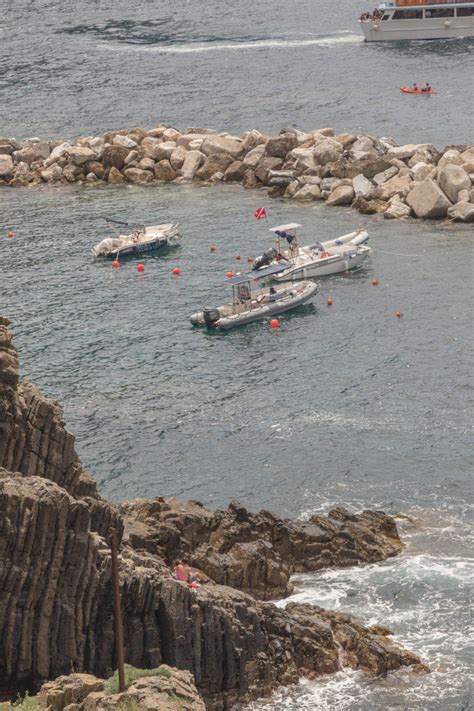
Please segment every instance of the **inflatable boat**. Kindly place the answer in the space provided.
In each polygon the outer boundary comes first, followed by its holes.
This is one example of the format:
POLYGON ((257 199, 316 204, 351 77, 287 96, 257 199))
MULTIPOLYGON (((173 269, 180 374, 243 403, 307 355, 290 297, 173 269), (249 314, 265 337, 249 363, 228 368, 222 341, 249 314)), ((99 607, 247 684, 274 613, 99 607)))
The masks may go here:
POLYGON ((277 237, 277 248, 272 248, 254 260, 254 270, 258 271, 272 263, 278 263, 286 268, 274 274, 274 279, 278 281, 286 281, 298 279, 316 278, 346 271, 361 266, 371 252, 370 248, 365 244, 369 238, 368 232, 364 230, 357 230, 335 239, 300 247, 297 240, 296 230, 302 226, 298 224, 293 223, 276 227, 270 229, 277 237), (281 250, 281 239, 288 241, 288 248, 281 250))
POLYGON ((295 285, 281 287, 263 286, 259 283, 262 278, 272 277, 279 271, 286 269, 280 265, 273 265, 258 273, 253 271, 246 274, 238 275, 226 279, 226 283, 232 286, 233 290, 232 302, 213 308, 206 308, 193 314, 190 318, 191 324, 195 326, 202 325, 210 329, 222 329, 226 330, 280 314, 293 309, 307 302, 317 292, 317 286, 314 282, 303 281, 295 285))
POLYGON ((168 223, 154 226, 146 226, 133 229, 129 234, 106 238, 96 245, 91 251, 93 257, 112 257, 116 259, 121 257, 144 253, 157 250, 162 248, 174 246, 178 244, 180 237, 178 224, 168 223))

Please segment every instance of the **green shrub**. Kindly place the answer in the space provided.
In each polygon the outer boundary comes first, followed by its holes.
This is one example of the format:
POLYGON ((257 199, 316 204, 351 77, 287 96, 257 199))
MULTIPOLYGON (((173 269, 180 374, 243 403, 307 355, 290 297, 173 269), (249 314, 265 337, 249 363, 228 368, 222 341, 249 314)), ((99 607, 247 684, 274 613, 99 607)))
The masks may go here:
POLYGON ((13 702, 0 703, 0 711, 43 711, 43 707, 41 707, 39 703, 37 698, 26 693, 24 697, 19 696, 17 700, 13 702))
MULTIPOLYGON (((168 678, 172 675, 169 670, 161 667, 153 669, 140 669, 136 668, 131 665, 125 664, 125 687, 127 688, 136 680, 144 677, 159 676, 168 678)), ((118 671, 116 670, 112 676, 105 682, 104 690, 106 694, 114 694, 118 693, 118 671)))

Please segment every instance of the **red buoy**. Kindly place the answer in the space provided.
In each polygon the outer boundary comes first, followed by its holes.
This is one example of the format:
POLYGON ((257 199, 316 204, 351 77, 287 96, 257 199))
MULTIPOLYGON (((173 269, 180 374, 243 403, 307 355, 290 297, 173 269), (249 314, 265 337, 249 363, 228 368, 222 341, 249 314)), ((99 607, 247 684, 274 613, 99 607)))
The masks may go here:
POLYGON ((226 271, 226 277, 228 278, 232 278, 234 275, 232 271, 228 271, 227 273, 226 271))
POLYGON ((278 328, 280 324, 279 323, 278 319, 271 319, 270 322, 270 327, 273 328, 278 328))
POLYGON ((332 298, 328 298, 327 301, 327 305, 330 306, 334 303, 333 302, 332 298))
POLYGON ((12 238, 14 237, 14 232, 10 231, 7 234, 7 238, 11 239, 12 238))
POLYGON ((120 266, 119 262, 118 260, 114 260, 113 262, 112 260, 112 267, 117 268, 120 266))
POLYGON ((253 261, 253 257, 252 256, 248 256, 247 258, 247 262, 250 263, 254 262, 253 261))
POLYGON ((172 275, 175 276, 179 276, 181 273, 181 271, 179 267, 174 267, 172 270, 172 275))
POLYGON ((374 286, 378 286, 379 284, 379 280, 377 279, 373 279, 372 281, 372 285, 374 286))
POLYGON ((395 313, 396 317, 400 319, 402 317, 402 313, 401 312, 397 310, 395 313))
POLYGON ((141 263, 137 265, 137 271, 141 273, 144 272, 145 268, 143 264, 142 265, 141 263))
POLYGON ((212 252, 216 252, 216 245, 211 245, 210 247, 210 251, 212 252))

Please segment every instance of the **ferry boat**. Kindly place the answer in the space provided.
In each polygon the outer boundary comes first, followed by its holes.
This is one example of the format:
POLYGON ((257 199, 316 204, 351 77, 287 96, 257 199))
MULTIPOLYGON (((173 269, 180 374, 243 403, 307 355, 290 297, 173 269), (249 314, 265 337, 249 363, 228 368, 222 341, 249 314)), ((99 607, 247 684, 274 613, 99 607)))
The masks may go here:
POLYGON ((366 42, 457 38, 474 37, 474 0, 458 0, 454 2, 446 0, 385 0, 371 13, 365 13, 358 19, 366 42))

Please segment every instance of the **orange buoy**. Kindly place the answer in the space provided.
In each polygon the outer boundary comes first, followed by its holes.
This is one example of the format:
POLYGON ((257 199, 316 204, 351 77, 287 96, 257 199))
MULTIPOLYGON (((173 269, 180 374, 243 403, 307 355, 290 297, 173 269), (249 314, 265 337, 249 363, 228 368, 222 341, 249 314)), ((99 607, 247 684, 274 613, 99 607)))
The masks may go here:
POLYGON ((141 264, 141 263, 137 265, 137 271, 141 273, 142 272, 144 272, 145 268, 143 264, 141 264))
POLYGON ((11 239, 12 238, 14 237, 14 232, 10 231, 7 234, 7 238, 11 239))
POLYGON ((212 252, 216 252, 216 245, 211 245, 210 247, 210 251, 212 252))
POLYGON ((396 311, 395 313, 396 317, 400 319, 402 315, 403 314, 399 311, 396 311))
POLYGON ((119 262, 118 260, 114 260, 113 262, 112 260, 112 267, 117 268, 120 266, 119 262))
POLYGON ((236 255, 235 258, 238 262, 239 261, 241 260, 241 256, 240 255, 236 255))
POLYGON ((333 302, 332 298, 328 298, 327 301, 327 305, 330 306, 334 303, 333 302))
POLYGON ((250 263, 254 262, 253 261, 253 257, 252 256, 248 256, 247 258, 247 262, 250 263))
POLYGON ((181 269, 178 267, 174 267, 172 270, 172 275, 175 276, 179 276, 181 273, 181 269))
POLYGON ((372 281, 372 285, 374 286, 378 286, 379 284, 379 280, 377 279, 373 279, 372 281))
POLYGON ((279 323, 278 319, 271 319, 270 322, 270 327, 273 328, 278 328, 280 324, 279 323))
POLYGON ((228 278, 232 278, 234 275, 232 271, 228 271, 227 273, 226 271, 226 277, 228 278))

